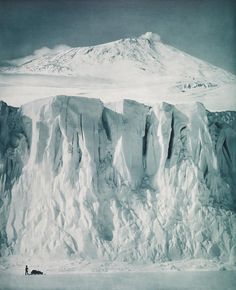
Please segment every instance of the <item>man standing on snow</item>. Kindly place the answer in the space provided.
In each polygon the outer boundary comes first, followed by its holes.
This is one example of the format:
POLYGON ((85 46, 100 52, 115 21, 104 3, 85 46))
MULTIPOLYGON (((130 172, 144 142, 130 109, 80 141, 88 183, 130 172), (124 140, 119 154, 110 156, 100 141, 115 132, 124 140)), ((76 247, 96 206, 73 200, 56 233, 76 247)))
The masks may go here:
POLYGON ((29 275, 28 270, 28 266, 26 264, 25 271, 25 275, 29 275))

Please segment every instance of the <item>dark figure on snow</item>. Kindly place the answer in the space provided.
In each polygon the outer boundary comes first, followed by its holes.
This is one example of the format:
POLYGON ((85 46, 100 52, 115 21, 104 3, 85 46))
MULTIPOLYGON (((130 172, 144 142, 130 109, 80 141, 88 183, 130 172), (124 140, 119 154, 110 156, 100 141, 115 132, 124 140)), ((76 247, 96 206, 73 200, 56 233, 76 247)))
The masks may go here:
POLYGON ((25 275, 29 275, 28 270, 28 266, 26 264, 25 271, 25 275))
POLYGON ((42 272, 38 270, 32 270, 31 273, 31 275, 43 275, 43 272, 42 272))

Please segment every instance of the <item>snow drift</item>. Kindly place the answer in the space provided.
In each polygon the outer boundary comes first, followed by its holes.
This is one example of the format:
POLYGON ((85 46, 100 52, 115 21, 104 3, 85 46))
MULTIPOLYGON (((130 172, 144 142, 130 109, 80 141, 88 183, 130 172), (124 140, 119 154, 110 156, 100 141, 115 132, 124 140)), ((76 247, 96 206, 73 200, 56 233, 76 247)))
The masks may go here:
POLYGON ((148 261, 152 262, 186 258, 218 258, 222 260, 234 259, 236 244, 235 183, 236 165, 236 112, 224 112, 216 113, 208 112, 202 104, 175 106, 165 103, 149 106, 129 100, 114 104, 109 108, 97 99, 59 96, 28 104, 18 108, 14 108, 0 102, 0 186, 1 190, 0 209, 0 239, 1 255, 18 254, 29 256, 67 257, 74 256, 125 261, 148 261))

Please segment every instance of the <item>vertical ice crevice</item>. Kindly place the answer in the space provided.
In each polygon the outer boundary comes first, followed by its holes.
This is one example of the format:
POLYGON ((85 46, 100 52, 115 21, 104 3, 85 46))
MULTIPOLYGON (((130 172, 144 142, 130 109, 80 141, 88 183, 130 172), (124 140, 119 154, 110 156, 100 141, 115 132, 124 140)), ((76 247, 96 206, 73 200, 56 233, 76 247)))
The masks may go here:
POLYGON ((171 118, 170 137, 168 147, 167 160, 170 160, 173 152, 174 138, 175 134, 174 129, 175 124, 174 121, 174 115, 172 112, 171 118))

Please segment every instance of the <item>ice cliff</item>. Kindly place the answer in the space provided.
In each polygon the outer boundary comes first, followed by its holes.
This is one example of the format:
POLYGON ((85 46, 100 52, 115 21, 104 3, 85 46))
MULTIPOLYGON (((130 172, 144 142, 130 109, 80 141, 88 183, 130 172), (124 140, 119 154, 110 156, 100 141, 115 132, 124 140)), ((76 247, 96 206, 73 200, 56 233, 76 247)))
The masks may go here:
POLYGON ((126 261, 161 261, 186 258, 216 258, 227 260, 234 255, 236 247, 236 112, 209 112, 200 104, 176 106, 165 103, 155 105, 151 107, 129 100, 107 106, 97 99, 58 96, 53 98, 27 104, 19 108, 13 108, 0 101, 0 248, 2 256, 12 254, 66 257, 74 256, 126 261))

